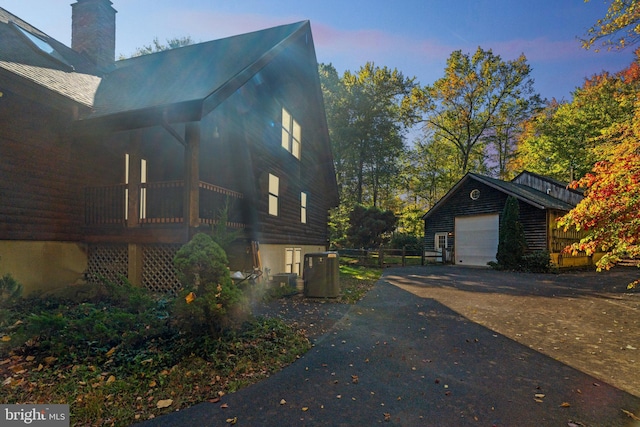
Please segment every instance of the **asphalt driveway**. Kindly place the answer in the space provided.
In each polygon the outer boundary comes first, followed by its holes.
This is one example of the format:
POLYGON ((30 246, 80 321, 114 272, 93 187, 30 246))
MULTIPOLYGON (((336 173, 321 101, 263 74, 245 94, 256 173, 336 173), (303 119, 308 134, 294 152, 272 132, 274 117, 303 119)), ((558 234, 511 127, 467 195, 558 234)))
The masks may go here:
POLYGON ((640 393, 640 293, 628 291, 627 284, 640 276, 640 269, 632 267, 620 268, 601 273, 583 271, 558 274, 526 274, 457 267, 436 266, 425 269, 387 271, 386 280, 423 298, 432 298, 471 320, 492 330, 639 397, 640 393))
MULTIPOLYGON (((491 311, 499 313, 509 300, 518 301, 513 318, 533 318, 552 331, 549 301, 590 300, 591 291, 569 293, 567 276, 510 275, 491 271, 448 267, 421 267, 402 269, 390 269, 362 301, 351 307, 329 332, 318 339, 310 352, 293 364, 266 380, 224 397, 218 403, 205 403, 142 423, 146 426, 221 426, 233 424, 247 426, 366 426, 372 425, 423 426, 626 426, 640 425, 627 414, 640 414, 640 398, 611 385, 601 377, 595 377, 545 354, 530 344, 521 343, 502 333, 484 326, 457 311, 460 306, 488 320, 491 311), (520 296, 535 296, 539 291, 549 312, 530 314, 534 309, 520 300, 520 296), (499 299, 484 303, 470 298, 477 294, 499 299)), ((589 288, 605 294, 613 285, 599 282, 600 276, 589 288)), ((531 333, 525 322, 516 328, 521 338, 531 333)), ((517 321, 495 316, 496 324, 517 321)), ((637 351, 627 348, 625 354, 635 355, 637 351)), ((583 316, 594 315, 600 306, 583 316)), ((629 314, 637 313, 631 304, 629 314)))

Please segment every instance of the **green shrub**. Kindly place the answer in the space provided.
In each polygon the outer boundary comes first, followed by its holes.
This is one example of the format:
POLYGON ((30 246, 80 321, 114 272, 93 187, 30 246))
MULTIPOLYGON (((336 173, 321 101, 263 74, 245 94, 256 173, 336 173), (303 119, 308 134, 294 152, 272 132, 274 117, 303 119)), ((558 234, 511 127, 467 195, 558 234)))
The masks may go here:
POLYGON ((208 235, 200 233, 178 251, 174 259, 174 263, 179 279, 184 286, 183 290, 176 299, 173 307, 172 318, 175 325, 182 331, 197 335, 208 333, 212 336, 218 336, 222 330, 235 324, 240 318, 244 311, 244 298, 241 290, 232 282, 227 264, 227 257, 223 249, 208 235))
POLYGON ((422 238, 413 235, 402 233, 394 233, 390 243, 391 248, 396 249, 402 249, 404 248, 409 251, 413 252, 422 253, 423 243, 422 238))
POLYGON ((11 274, 8 273, 1 277, 0 278, 0 307, 9 306, 22 296, 23 286, 13 278, 11 274))
POLYGON ((111 285, 106 282, 104 287, 81 303, 68 298, 51 295, 45 297, 31 296, 19 300, 7 311, 10 315, 10 322, 1 323, 0 335, 5 334, 11 338, 0 346, 0 355, 21 347, 26 343, 28 351, 57 357, 68 360, 78 357, 87 357, 94 354, 104 354, 114 347, 138 345, 153 337, 166 333, 168 329, 165 301, 154 297, 149 291, 126 283, 122 285, 111 285))
POLYGON ((4 276, 0 277, 0 327, 4 326, 11 323, 12 318, 11 307, 21 298, 23 289, 21 284, 16 281, 11 275, 7 273, 4 276))
POLYGON ((547 273, 555 271, 555 268, 551 262, 551 257, 549 251, 536 251, 524 255, 521 259, 521 270, 534 273, 547 273))

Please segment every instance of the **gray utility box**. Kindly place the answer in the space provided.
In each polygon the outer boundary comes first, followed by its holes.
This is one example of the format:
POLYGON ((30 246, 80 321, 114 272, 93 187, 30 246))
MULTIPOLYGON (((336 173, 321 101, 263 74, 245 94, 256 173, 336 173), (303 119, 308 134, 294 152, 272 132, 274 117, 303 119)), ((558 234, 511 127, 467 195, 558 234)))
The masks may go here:
POLYGON ((303 273, 304 285, 304 297, 332 298, 336 298, 340 295, 339 272, 339 256, 337 252, 322 252, 320 253, 313 253, 305 254, 304 259, 304 269, 303 273))
POLYGON ((297 274, 293 273, 279 273, 281 274, 276 274, 272 276, 272 280, 271 281, 273 286, 277 288, 287 287, 291 288, 292 292, 296 290, 297 282, 297 274))

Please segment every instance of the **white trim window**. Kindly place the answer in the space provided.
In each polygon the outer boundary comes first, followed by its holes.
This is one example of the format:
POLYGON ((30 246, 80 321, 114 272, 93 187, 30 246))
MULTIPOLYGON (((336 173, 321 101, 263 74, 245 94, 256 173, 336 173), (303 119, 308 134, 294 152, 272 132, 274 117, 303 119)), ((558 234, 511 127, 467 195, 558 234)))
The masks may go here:
POLYGON ((306 224, 307 222, 307 204, 308 196, 306 192, 301 192, 300 195, 300 209, 301 207, 300 215, 300 219, 301 223, 306 224))
MULTIPOLYGON (((129 200, 129 187, 130 181, 129 174, 130 176, 131 159, 129 154, 125 152, 125 197, 124 210, 125 220, 128 220, 129 200)), ((140 186, 139 201, 139 218, 144 220, 147 216, 147 190, 145 186, 140 186)), ((140 159, 140 184, 147 184, 147 159, 140 159)))
POLYGON ((295 273, 299 276, 301 276, 301 270, 302 248, 285 248, 285 273, 295 273))
POLYGON ((299 160, 301 151, 301 128, 299 124, 285 108, 282 108, 282 136, 281 143, 283 148, 284 148, 299 160))
POLYGON ((274 216, 278 216, 278 210, 279 188, 279 178, 273 174, 269 174, 269 204, 268 211, 270 215, 274 216))

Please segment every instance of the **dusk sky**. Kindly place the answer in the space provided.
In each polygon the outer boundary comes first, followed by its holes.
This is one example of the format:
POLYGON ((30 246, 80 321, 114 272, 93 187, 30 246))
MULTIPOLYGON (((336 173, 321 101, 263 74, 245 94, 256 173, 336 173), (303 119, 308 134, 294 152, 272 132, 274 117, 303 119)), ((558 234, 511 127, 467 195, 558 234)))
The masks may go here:
MULTIPOLYGON (((570 93, 583 82, 584 78, 604 70, 615 72, 629 65, 634 57, 632 48, 620 53, 587 51, 581 48, 578 40, 597 19, 604 16, 609 2, 602 0, 536 0, 316 0, 111 0, 117 12, 116 55, 130 55, 136 48, 150 43, 157 36, 161 42, 174 37, 191 36, 197 43, 302 20, 310 20, 315 44, 318 62, 332 63, 341 75, 345 70, 356 71, 368 61, 399 70, 407 77, 415 77, 424 86, 442 77, 447 58, 454 49, 472 54, 479 45, 484 49, 491 49, 505 60, 512 60, 523 52, 532 66, 536 89, 544 98, 570 99, 570 93)), ((15 14, 49 35, 68 45, 71 38, 71 0, 0 0, 0 6, 15 14)))

